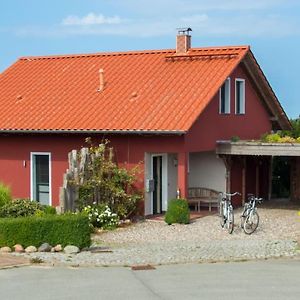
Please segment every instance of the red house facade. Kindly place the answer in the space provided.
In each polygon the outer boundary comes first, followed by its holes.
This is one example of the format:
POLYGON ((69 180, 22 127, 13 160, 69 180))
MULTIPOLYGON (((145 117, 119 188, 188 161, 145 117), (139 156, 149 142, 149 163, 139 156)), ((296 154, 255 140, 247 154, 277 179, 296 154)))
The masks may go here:
MULTIPOLYGON (((182 197, 187 196, 187 187, 200 186, 222 191, 227 190, 242 190, 243 183, 241 179, 242 164, 237 158, 229 174, 226 162, 215 154, 216 142, 236 137, 247 140, 258 139, 264 133, 274 129, 289 129, 289 121, 248 46, 204 48, 191 48, 189 32, 183 32, 177 36, 176 50, 165 50, 39 57, 23 57, 0 75, 0 102, 2 108, 0 114, 0 181, 11 186, 14 197, 26 197, 55 206, 59 206, 59 191, 67 165, 68 152, 83 146, 85 137, 92 137, 95 142, 105 138, 109 139, 116 152, 116 159, 119 164, 130 168, 139 164, 141 171, 136 185, 144 191, 144 215, 155 214, 167 209, 168 201, 176 196, 179 190, 182 197)), ((247 191, 257 188, 252 178, 263 175, 265 161, 261 162, 258 170, 252 167, 251 157, 248 161, 247 191)), ((261 187, 261 193, 265 193, 267 188, 261 187)))

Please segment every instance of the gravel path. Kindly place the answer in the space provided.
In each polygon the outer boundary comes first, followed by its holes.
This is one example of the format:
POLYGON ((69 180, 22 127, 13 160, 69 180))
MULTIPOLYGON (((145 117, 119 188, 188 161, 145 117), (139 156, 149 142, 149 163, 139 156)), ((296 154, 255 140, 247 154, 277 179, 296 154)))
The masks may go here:
POLYGON ((241 209, 235 210, 236 226, 232 235, 220 227, 217 215, 211 215, 198 219, 187 225, 166 225, 164 221, 146 220, 130 226, 113 231, 103 232, 93 236, 94 245, 102 246, 100 253, 92 253, 84 251, 76 255, 68 255, 60 253, 49 253, 21 254, 25 256, 38 257, 46 262, 54 264, 64 264, 84 266, 88 265, 99 266, 113 265, 118 266, 126 266, 152 264, 157 265, 161 264, 195 262, 224 261, 258 259, 265 259, 275 257, 294 257, 299 255, 300 229, 300 217, 296 208, 259 207, 260 223, 256 232, 251 235, 247 235, 241 230, 239 217, 241 209))

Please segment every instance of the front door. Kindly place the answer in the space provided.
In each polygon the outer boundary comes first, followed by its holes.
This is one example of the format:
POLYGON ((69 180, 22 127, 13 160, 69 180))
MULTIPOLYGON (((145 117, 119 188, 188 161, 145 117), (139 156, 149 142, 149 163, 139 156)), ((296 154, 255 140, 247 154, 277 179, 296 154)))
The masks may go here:
POLYGON ((31 199, 36 201, 44 205, 51 205, 50 188, 51 190, 50 183, 50 153, 32 153, 31 158, 31 171, 32 175, 31 178, 31 199))
POLYGON ((152 171, 154 184, 153 197, 152 196, 153 204, 153 214, 158 214, 162 213, 162 156, 153 156, 152 159, 152 165, 153 169, 152 171))

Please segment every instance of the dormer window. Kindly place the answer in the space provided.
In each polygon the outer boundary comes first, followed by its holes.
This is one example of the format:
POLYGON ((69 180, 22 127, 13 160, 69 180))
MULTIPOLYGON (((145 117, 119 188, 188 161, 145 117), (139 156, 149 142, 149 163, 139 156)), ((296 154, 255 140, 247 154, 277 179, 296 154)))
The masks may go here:
POLYGON ((220 114, 229 114, 230 112, 230 78, 227 78, 220 90, 220 101, 219 110, 220 114))
POLYGON ((243 79, 236 79, 235 82, 235 113, 238 114, 245 114, 245 80, 243 79))

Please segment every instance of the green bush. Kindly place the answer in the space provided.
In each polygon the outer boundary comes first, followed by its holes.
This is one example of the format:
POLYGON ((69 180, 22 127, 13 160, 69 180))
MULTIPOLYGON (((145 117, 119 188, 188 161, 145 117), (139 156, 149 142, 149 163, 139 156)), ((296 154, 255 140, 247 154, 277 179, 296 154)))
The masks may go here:
POLYGON ((187 201, 186 199, 171 199, 168 205, 168 209, 165 215, 165 222, 169 225, 174 223, 187 224, 190 222, 190 213, 187 201))
POLYGON ((102 204, 98 205, 94 204, 93 205, 89 205, 84 208, 82 212, 88 216, 90 223, 93 227, 107 229, 111 230, 117 228, 119 224, 119 218, 117 214, 112 212, 110 208, 106 205, 102 204))
POLYGON ((0 217, 19 217, 34 216, 37 210, 43 211, 43 206, 37 202, 36 201, 32 201, 29 199, 25 199, 21 198, 13 201, 5 205, 1 208, 0 209, 0 217))
POLYGON ((12 199, 10 187, 9 187, 5 185, 1 182, 0 183, 0 208, 5 205, 9 203, 12 199))
POLYGON ((47 215, 55 215, 56 213, 56 208, 52 206, 47 205, 43 205, 42 207, 42 211, 47 215))
POLYGON ((90 230, 88 217, 81 214, 67 214, 65 215, 49 215, 42 217, 5 218, 0 219, 0 247, 5 246, 13 247, 16 244, 20 244, 26 247, 32 245, 39 247, 42 243, 46 242, 52 245, 61 244, 63 247, 67 245, 74 245, 80 248, 87 247, 91 244, 90 235, 90 230))

